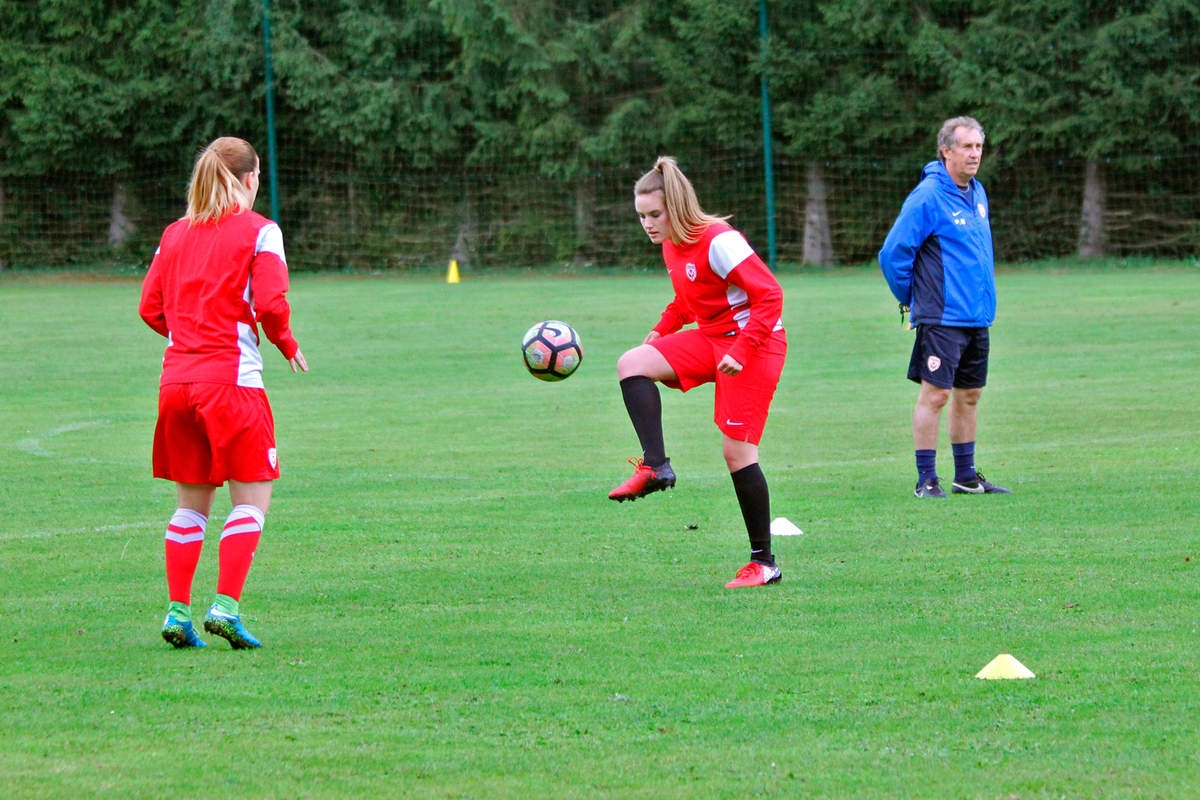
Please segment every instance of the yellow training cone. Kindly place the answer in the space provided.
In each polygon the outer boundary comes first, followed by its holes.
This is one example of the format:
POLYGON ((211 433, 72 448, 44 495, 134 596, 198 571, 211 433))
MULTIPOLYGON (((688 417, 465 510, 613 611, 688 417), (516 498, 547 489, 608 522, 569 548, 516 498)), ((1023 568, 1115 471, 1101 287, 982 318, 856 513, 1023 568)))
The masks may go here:
POLYGON ((456 284, 460 282, 460 278, 456 259, 451 259, 448 270, 446 281, 447 283, 456 284))
POLYGON ((1033 679, 1036 675, 1010 654, 1001 654, 996 657, 976 674, 976 678, 992 680, 997 679, 1033 679))

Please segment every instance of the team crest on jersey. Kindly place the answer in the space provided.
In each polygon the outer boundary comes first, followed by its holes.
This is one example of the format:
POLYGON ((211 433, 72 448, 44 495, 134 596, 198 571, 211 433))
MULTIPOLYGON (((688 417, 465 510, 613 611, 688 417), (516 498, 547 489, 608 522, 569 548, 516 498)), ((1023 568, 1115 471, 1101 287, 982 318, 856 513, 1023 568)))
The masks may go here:
POLYGON ((987 210, 984 204, 981 202, 977 204, 977 209, 980 217, 985 218, 987 217, 987 210))
POLYGON ((697 269, 694 263, 689 262, 685 266, 685 272, 687 277, 689 281, 695 281, 697 274, 697 269))
POLYGON ((268 449, 267 453, 269 464, 273 470, 277 465, 277 449, 273 447, 268 449))
POLYGON ((927 365, 929 372, 935 372, 941 367, 941 359, 935 355, 930 355, 927 360, 927 365))

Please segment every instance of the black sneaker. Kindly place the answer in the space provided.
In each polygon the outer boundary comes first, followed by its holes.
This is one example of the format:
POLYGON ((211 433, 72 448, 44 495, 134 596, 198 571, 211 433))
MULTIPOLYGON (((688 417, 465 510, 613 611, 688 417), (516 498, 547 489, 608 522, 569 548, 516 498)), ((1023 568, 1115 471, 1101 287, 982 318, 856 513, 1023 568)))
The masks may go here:
POLYGON ((943 489, 940 487, 938 479, 935 477, 921 481, 919 480, 914 490, 914 496, 920 498, 946 498, 947 496, 943 489))
POLYGON ((1009 489, 998 486, 987 481, 982 474, 977 472, 973 480, 964 481, 954 480, 952 484, 952 493, 969 493, 973 494, 986 493, 995 493, 1008 494, 1012 492, 1009 489))

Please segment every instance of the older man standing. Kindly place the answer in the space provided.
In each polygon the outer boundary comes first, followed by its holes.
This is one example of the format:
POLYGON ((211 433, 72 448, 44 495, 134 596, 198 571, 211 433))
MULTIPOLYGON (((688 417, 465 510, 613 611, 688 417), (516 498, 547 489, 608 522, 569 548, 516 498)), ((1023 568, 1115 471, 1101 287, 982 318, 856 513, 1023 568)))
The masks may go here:
POLYGON ((942 409, 949 403, 948 425, 955 463, 954 493, 1011 493, 987 481, 975 470, 974 459, 978 403, 986 381, 989 350, 989 329, 995 317, 996 301, 992 242, 987 194, 975 177, 980 165, 985 135, 979 122, 966 116, 945 120, 938 134, 938 159, 926 165, 920 182, 906 199, 877 257, 891 291, 903 307, 909 307, 916 334, 907 378, 921 384, 912 423, 918 477, 914 496, 946 498, 934 466, 942 409))

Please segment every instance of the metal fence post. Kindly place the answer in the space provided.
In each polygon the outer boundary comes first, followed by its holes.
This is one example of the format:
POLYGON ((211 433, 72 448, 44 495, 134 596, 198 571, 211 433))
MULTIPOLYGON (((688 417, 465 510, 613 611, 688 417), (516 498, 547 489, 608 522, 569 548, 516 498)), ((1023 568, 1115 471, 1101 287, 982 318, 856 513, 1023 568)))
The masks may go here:
POLYGON ((770 102, 768 89, 767 68, 768 62, 766 0, 759 0, 759 28, 761 44, 761 110, 763 134, 764 180, 765 185, 768 249, 768 266, 773 272, 776 267, 777 246, 776 241, 776 221, 774 187, 770 102))
POLYGON ((276 132, 275 130, 273 86, 273 73, 271 43, 269 0, 263 0, 263 22, 266 100, 268 151, 268 164, 271 219, 279 224, 279 207, 277 173, 276 132))

